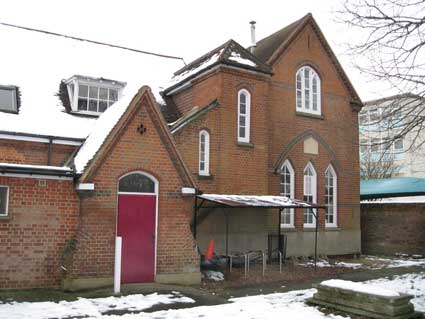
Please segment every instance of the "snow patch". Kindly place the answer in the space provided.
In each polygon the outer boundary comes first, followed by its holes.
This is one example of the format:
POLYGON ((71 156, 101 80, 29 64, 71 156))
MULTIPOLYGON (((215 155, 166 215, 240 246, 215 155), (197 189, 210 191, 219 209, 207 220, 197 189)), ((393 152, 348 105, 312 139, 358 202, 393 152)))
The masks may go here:
POLYGON ((76 301, 68 302, 69 301, 51 302, 20 302, 22 303, 15 302, 0 304, 0 318, 17 319, 39 319, 60 318, 81 317, 100 318, 105 312, 122 310, 135 311, 140 311, 150 308, 155 305, 162 304, 189 303, 196 302, 192 299, 173 292, 173 294, 159 294, 155 293, 147 295, 139 294, 131 295, 120 297, 112 297, 90 299, 80 298, 76 301))
POLYGON ((229 60, 235 61, 235 62, 246 65, 255 67, 257 64, 253 62, 254 61, 242 57, 239 53, 235 52, 232 52, 230 56, 229 55, 229 60))
POLYGON ((223 281, 224 279, 224 275, 222 272, 210 270, 206 270, 202 272, 202 277, 209 280, 216 281, 223 281))
POLYGON ((378 287, 366 284, 349 281, 337 279, 332 279, 321 282, 321 285, 334 288, 338 288, 350 290, 357 292, 365 293, 370 294, 386 297, 397 297, 401 295, 397 292, 383 288, 378 287))

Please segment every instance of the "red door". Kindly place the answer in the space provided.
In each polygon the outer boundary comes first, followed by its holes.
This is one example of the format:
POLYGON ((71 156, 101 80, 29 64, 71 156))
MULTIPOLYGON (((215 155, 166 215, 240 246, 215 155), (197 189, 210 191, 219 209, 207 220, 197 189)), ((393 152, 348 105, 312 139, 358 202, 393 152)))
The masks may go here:
POLYGON ((118 218, 117 235, 122 237, 121 275, 121 283, 135 283, 150 282, 154 281, 155 253, 156 204, 156 195, 140 195, 118 194, 118 218))

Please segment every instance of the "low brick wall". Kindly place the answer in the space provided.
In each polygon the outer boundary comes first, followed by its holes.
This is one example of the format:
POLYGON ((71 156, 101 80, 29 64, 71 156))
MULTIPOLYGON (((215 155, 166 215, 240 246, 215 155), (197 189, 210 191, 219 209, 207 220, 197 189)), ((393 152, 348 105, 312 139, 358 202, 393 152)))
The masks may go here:
POLYGON ((425 255, 425 203, 391 203, 381 204, 377 203, 369 204, 361 204, 362 250, 363 254, 373 254, 392 255, 396 253, 421 254, 425 255))

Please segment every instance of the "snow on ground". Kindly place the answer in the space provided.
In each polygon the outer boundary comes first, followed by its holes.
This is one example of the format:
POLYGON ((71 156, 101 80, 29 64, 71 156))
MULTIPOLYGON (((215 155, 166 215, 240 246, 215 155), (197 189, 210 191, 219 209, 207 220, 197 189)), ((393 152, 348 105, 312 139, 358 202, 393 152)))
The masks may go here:
POLYGON ((243 319, 249 318, 268 319, 282 318, 301 319, 342 319, 347 317, 331 315, 326 315, 320 312, 317 308, 305 305, 304 301, 315 293, 315 289, 308 289, 283 293, 279 293, 230 299, 231 303, 212 306, 205 306, 182 309, 175 309, 151 313, 135 314, 128 314, 121 316, 110 316, 104 318, 113 319, 132 319, 141 318, 164 319, 189 319, 193 318, 212 319, 222 318, 243 319))
POLYGON ((373 262, 375 262, 377 263, 369 268, 374 269, 390 268, 411 267, 415 266, 417 267, 421 266, 424 267, 425 265, 425 258, 412 259, 408 258, 409 259, 395 258, 381 258, 373 256, 368 256, 367 255, 366 260, 373 262))
POLYGON ((139 294, 118 297, 96 298, 92 299, 80 298, 76 301, 68 302, 69 301, 51 302, 23 302, 21 303, 15 302, 0 304, 0 318, 17 319, 39 319, 62 318, 80 317, 101 318, 104 313, 114 310, 118 310, 139 311, 150 308, 155 305, 162 304, 191 303, 196 302, 192 299, 184 296, 174 291, 173 294, 159 294, 155 293, 147 295, 139 294))
POLYGON ((392 290, 401 293, 410 294, 416 297, 411 301, 414 305, 416 311, 425 312, 425 271, 420 273, 413 273, 395 276, 390 280, 388 278, 384 278, 368 281, 367 283, 375 287, 392 290))
MULTIPOLYGON (((346 268, 357 269, 362 268, 363 264, 359 263, 338 262, 336 262, 332 264, 325 260, 319 260, 316 265, 320 268, 339 267, 346 268)), ((306 262, 308 263, 302 263, 298 265, 309 267, 314 267, 314 262, 306 262)))
MULTIPOLYGON (((222 318, 243 319, 247 318, 266 319, 278 318, 305 319, 337 319, 350 318, 331 314, 325 314, 319 311, 317 307, 309 306, 305 304, 306 299, 311 298, 317 289, 308 289, 281 293, 235 298, 229 299, 230 303, 211 306, 204 306, 180 309, 163 310, 150 313, 139 312, 159 304, 170 304, 170 308, 177 303, 191 303, 195 301, 176 292, 169 295, 152 294, 148 295, 132 295, 124 297, 113 297, 93 299, 86 299, 82 298, 73 302, 63 302, 12 303, 0 304, 0 318, 17 319, 35 318, 34 319, 66 318, 79 316, 87 318, 128 319, 148 318, 153 319, 189 319, 194 318, 211 319, 222 318), (124 310, 129 312, 122 315, 112 314, 104 314, 112 310, 124 310)), ((391 279, 383 278, 364 282, 370 287, 371 291, 388 290, 400 293, 406 293, 414 295, 413 303, 417 311, 425 312, 425 272, 395 276, 391 279)))
MULTIPOLYGON (((360 269, 377 269, 392 268, 415 267, 425 267, 425 258, 387 258, 372 256, 365 256, 365 258, 361 258, 358 263, 336 261, 332 263, 326 260, 319 260, 317 263, 317 267, 322 268, 339 267, 343 268, 360 269)), ((306 267, 314 267, 314 262, 310 261, 309 262, 301 263, 297 264, 306 267)))

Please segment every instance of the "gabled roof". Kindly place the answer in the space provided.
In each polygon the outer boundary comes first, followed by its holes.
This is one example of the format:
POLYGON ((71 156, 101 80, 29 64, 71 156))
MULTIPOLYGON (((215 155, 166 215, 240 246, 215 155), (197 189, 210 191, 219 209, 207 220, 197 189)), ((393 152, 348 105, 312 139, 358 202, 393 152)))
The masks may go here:
POLYGON ((163 92, 166 94, 178 86, 217 65, 221 64, 233 66, 267 74, 271 74, 271 68, 260 60, 249 51, 233 40, 230 40, 197 59, 175 72, 173 77, 170 82, 168 88, 163 92))
POLYGON ((149 87, 143 85, 134 96, 129 94, 125 99, 119 101, 103 113, 99 118, 98 123, 95 128, 90 134, 75 157, 74 163, 77 173, 82 174, 79 180, 84 181, 90 178, 92 174, 112 148, 121 131, 126 128, 126 124, 133 119, 141 104, 148 109, 148 112, 156 126, 156 130, 169 154, 172 161, 182 181, 185 186, 194 187, 195 183, 192 178, 190 173, 179 152, 172 136, 159 110, 159 107, 149 87))
POLYGON ((217 99, 216 99, 207 105, 207 106, 200 108, 196 106, 191 110, 174 122, 169 124, 171 131, 172 135, 173 134, 177 132, 200 117, 216 107, 220 105, 217 99))
POLYGON ((289 47, 292 42, 304 28, 307 24, 311 24, 313 29, 331 60, 337 72, 340 76, 352 98, 352 102, 359 105, 362 105, 361 100, 341 65, 335 55, 317 23, 310 12, 307 15, 265 38, 259 41, 256 46, 254 53, 262 62, 272 66, 278 59, 285 50, 289 47))

